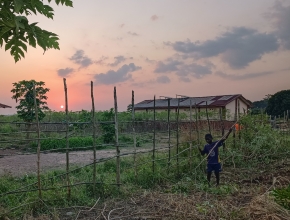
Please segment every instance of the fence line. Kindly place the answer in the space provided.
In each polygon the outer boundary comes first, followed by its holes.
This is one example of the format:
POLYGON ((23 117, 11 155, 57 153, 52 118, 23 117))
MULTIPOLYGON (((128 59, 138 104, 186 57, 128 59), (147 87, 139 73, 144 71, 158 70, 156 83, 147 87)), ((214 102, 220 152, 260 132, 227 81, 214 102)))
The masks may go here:
MULTIPOLYGON (((114 121, 97 121, 95 113, 93 82, 91 82, 91 99, 92 105, 91 122, 70 122, 68 112, 68 96, 66 80, 64 77, 65 111, 66 121, 54 123, 50 122, 40 123, 38 119, 35 91, 34 90, 35 101, 36 123, 4 122, 0 123, 24 125, 36 125, 36 131, 11 132, 12 134, 26 133, 37 133, 37 138, 28 139, 0 141, 0 143, 11 143, 23 141, 37 141, 37 182, 19 188, 11 191, 0 194, 0 197, 6 195, 37 191, 40 198, 43 196, 41 191, 56 190, 60 188, 66 188, 68 198, 71 199, 71 187, 83 185, 93 185, 93 193, 96 194, 96 184, 108 184, 120 187, 122 185, 121 180, 121 171, 134 169, 134 175, 137 179, 138 173, 138 168, 145 164, 152 163, 152 172, 154 175, 157 171, 156 167, 157 161, 164 161, 167 165, 167 173, 170 172, 171 167, 176 166, 177 175, 180 176, 180 166, 184 161, 188 163, 190 169, 192 169, 193 149, 201 144, 200 134, 204 131, 221 131, 222 138, 225 134, 225 129, 229 127, 229 122, 224 122, 222 112, 220 108, 218 120, 209 120, 208 106, 206 101, 206 120, 199 120, 197 109, 197 104, 194 102, 194 108, 195 120, 193 120, 193 112, 191 100, 190 101, 190 121, 180 119, 180 99, 178 99, 178 106, 175 120, 171 120, 170 109, 170 99, 167 100, 167 120, 156 120, 156 100, 154 95, 153 120, 137 121, 135 117, 134 102, 134 91, 132 91, 132 110, 131 121, 122 121, 127 127, 122 127, 118 119, 118 108, 116 87, 114 87, 114 121), (41 153, 58 151, 65 150, 66 160, 66 168, 64 173, 50 177, 41 177, 40 169, 41 153), (92 131, 88 136, 93 138, 92 146, 87 147, 71 148, 69 140, 70 136, 76 134, 75 131, 69 134, 70 125, 87 125, 92 126, 92 131), (116 158, 116 174, 116 179, 114 183, 97 182, 97 164, 105 162, 116 158), (77 149, 88 149, 93 150, 93 159, 91 163, 82 166, 75 169, 70 169, 70 161, 69 163, 70 152, 77 149), (96 144, 98 125, 114 125, 115 144, 96 144), (92 181, 75 183, 71 182, 71 174, 88 166, 93 166, 92 181), (65 131, 63 128, 56 132, 65 132, 64 138, 41 138, 41 132, 54 132, 42 130, 43 125, 54 125, 52 124, 65 126, 65 131), (53 149, 41 151, 41 141, 49 139, 62 140, 65 138, 66 143, 65 148, 53 149), (109 157, 97 158, 96 148, 104 146, 115 146, 115 154, 109 157), (62 177, 66 177, 65 185, 54 187, 43 187, 45 182, 53 179, 62 177), (137 139, 144 141, 152 141, 153 147, 148 150, 137 150, 137 139), (133 154, 133 162, 132 166, 121 168, 121 162, 122 158, 133 154), (122 143, 120 134, 131 134, 134 140, 122 143), (141 163, 142 159, 138 164, 137 158, 138 154, 146 154, 152 158, 141 163), (133 146, 133 152, 123 153, 120 152, 120 147, 125 146, 133 146), (189 130, 189 139, 183 140, 181 134, 189 130), (162 147, 156 147, 162 140, 166 140, 162 147), (137 132, 142 133, 142 137, 136 138, 137 132), (158 157, 159 152, 165 153, 163 157, 158 157), (181 155, 186 152, 190 152, 188 156, 181 155), (142 132, 145 126, 148 132, 142 132), (184 149, 180 148, 181 144, 185 145, 184 149), (192 133, 195 129, 196 134, 192 133), (148 134, 148 138, 144 137, 148 134)), ((235 108, 235 119, 240 119, 240 113, 237 107, 241 104, 236 101, 235 108)), ((284 123, 289 119, 288 110, 283 119, 284 123)), ((104 132, 100 130, 100 135, 109 134, 109 132, 104 132)), ((198 166, 205 160, 203 158, 198 166)), ((0 133, 2 135, 11 133, 0 133)))
MULTIPOLYGON (((122 157, 132 155, 135 153, 133 152, 129 152, 131 153, 126 153, 112 156, 110 157, 100 158, 93 162, 77 168, 69 171, 52 177, 47 178, 43 178, 40 180, 44 181, 48 181, 54 178, 57 178, 79 170, 84 168, 98 163, 102 163, 113 159, 118 157, 122 157)), ((18 190, 27 188, 30 186, 34 186, 38 183, 36 182, 29 184, 18 189, 18 190)), ((3 196, 10 194, 12 194, 17 190, 13 190, 2 194, 0 194, 0 197, 3 196)), ((149 153, 153 151, 153 149, 149 150, 136 152, 139 154, 145 153, 149 153)), ((165 147, 161 148, 157 148, 154 150, 163 150, 168 149, 168 147, 165 147)), ((187 148, 185 149, 178 154, 180 154, 189 149, 190 148, 187 148)), ((150 160, 144 163, 145 164, 150 163, 154 160, 150 160)), ((173 159, 178 156, 176 155, 175 155, 171 158, 173 159)), ((142 165, 144 164, 138 164, 137 167, 142 165)), ((120 185, 121 184, 115 183, 113 184, 118 185, 120 185)), ((162 158, 165 160, 168 158, 162 158)), ((130 168, 129 168, 130 170, 133 166, 130 168)), ((68 186, 63 186, 66 187, 68 186)), ((158 158, 157 160, 159 160, 158 158)), ((34 191, 36 191, 35 189, 34 191)), ((28 190, 27 192, 29 192, 28 190)))

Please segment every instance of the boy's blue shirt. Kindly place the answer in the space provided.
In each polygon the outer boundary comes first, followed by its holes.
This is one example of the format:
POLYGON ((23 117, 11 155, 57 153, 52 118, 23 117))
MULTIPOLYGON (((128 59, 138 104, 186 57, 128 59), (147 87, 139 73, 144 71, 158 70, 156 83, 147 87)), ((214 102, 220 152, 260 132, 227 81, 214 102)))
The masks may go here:
POLYGON ((224 141, 215 141, 210 144, 206 144, 204 147, 203 151, 201 152, 208 155, 207 159, 207 163, 210 164, 216 164, 220 163, 219 154, 218 148, 222 146, 224 141), (212 151, 212 149, 215 146, 215 147, 212 151), (208 153, 211 152, 210 154, 208 153), (216 146, 214 145, 216 144, 216 146))

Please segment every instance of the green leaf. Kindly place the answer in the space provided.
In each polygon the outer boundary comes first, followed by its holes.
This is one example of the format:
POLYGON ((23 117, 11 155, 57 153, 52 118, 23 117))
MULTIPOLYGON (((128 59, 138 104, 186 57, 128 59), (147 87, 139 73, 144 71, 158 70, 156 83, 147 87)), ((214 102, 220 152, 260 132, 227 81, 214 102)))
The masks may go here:
POLYGON ((24 5, 23 0, 14 0, 14 9, 16 13, 20 13, 19 12, 23 6, 24 5))
POLYGON ((35 36, 29 35, 31 36, 28 36, 29 45, 33 46, 35 49, 36 45, 36 41, 34 37, 35 36))
MULTIPOLYGON (((44 0, 0 0, 0 47, 5 46, 5 51, 10 50, 10 54, 15 58, 13 59, 17 62, 24 56, 24 52, 27 51, 27 44, 35 48, 37 44, 45 51, 51 48, 55 49, 59 49, 59 39, 57 34, 44 30, 37 26, 37 22, 35 23, 29 24, 27 17, 29 15, 38 13, 43 15, 48 18, 53 18, 54 14, 54 10, 50 5, 44 4, 44 0)), ((73 6, 72 0, 54 0, 54 1, 58 6, 59 4, 71 7, 73 6)), ((48 0, 50 4, 52 0, 48 0)))
POLYGON ((0 36, 0 40, 3 35, 13 29, 9 27, 5 27, 5 25, 2 29, 1 27, 0 36))
POLYGON ((5 51, 11 48, 11 46, 15 43, 13 42, 15 41, 13 37, 5 46, 5 51))

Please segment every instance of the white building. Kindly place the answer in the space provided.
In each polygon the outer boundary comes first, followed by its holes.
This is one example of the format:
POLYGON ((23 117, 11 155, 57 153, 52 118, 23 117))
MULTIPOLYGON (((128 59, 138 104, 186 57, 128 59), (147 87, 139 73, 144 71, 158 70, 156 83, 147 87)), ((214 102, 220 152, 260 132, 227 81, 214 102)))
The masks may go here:
MULTIPOLYGON (((155 111, 158 112, 168 111, 169 108, 171 112, 175 111, 176 113, 179 107, 179 113, 185 113, 189 116, 190 107, 190 103, 192 107, 192 114, 194 114, 195 110, 198 112, 200 118, 206 117, 206 109, 211 120, 212 119, 220 119, 220 113, 222 113, 223 119, 229 120, 233 120, 240 115, 246 114, 251 105, 251 102, 243 97, 240 93, 236 95, 224 95, 201 97, 187 97, 177 98, 155 99, 155 111)), ((144 100, 134 106, 135 112, 140 112, 144 111, 148 112, 152 112, 154 108, 154 100, 144 100)))

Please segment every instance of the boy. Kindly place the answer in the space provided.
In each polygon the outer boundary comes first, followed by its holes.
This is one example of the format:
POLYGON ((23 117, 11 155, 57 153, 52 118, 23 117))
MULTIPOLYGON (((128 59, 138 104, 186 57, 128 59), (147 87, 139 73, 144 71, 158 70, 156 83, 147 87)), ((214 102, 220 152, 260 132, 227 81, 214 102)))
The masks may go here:
POLYGON ((219 157, 219 153, 218 148, 223 145, 223 143, 228 137, 232 130, 232 128, 231 128, 224 138, 218 141, 214 142, 213 141, 212 142, 213 138, 211 134, 207 134, 205 135, 205 139, 207 143, 204 147, 203 151, 199 148, 201 155, 207 154, 207 178, 209 186, 210 186, 210 182, 212 171, 214 171, 216 178, 216 186, 220 185, 219 184, 220 176, 219 178, 219 173, 222 171, 219 157))

